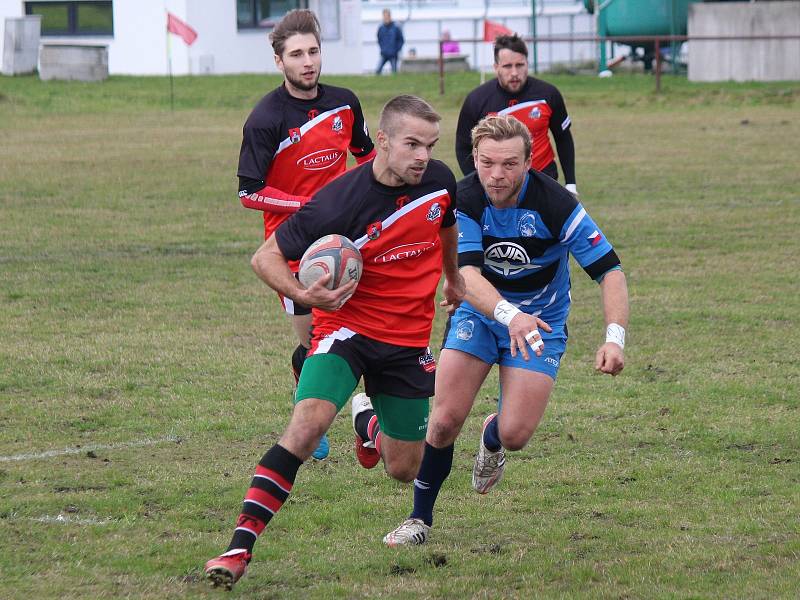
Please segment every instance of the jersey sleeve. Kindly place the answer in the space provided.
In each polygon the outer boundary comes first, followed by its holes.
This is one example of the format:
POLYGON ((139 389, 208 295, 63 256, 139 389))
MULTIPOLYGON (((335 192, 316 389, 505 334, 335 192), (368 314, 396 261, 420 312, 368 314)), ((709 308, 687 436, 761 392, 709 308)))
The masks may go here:
POLYGON ((472 153, 471 131, 477 122, 477 116, 473 105, 474 103, 472 95, 468 95, 463 104, 460 112, 457 124, 455 147, 455 153, 460 168, 465 176, 476 170, 472 153))
POLYGON ((608 271, 621 265, 612 245, 579 202, 564 223, 559 235, 559 242, 566 246, 578 263, 591 278, 597 281, 608 271))
POLYGON ((374 146, 369 134, 368 127, 360 103, 354 94, 350 101, 354 117, 351 141, 349 147, 351 154, 357 158, 365 157, 373 152, 374 146))
POLYGON ((448 167, 447 171, 448 179, 446 186, 447 191, 451 201, 447 209, 444 214, 442 222, 442 228, 447 228, 456 224, 457 216, 457 198, 458 194, 456 181, 454 176, 448 167))
POLYGON ((557 89, 553 87, 550 101, 550 105, 553 112, 550 119, 549 127, 554 136, 558 136, 563 132, 568 130, 571 125, 571 120, 569 116, 562 96, 557 89))
POLYGON ((459 181, 457 192, 459 199, 459 205, 457 216, 459 230, 458 241, 459 267, 470 266, 483 267, 484 263, 482 217, 485 206, 483 198, 484 193, 475 173, 459 181))
POLYGON ((572 184, 576 183, 575 168, 575 151, 573 138, 570 130, 571 126, 571 120, 567 112, 563 97, 557 89, 553 88, 551 105, 553 113, 550 119, 549 127, 553 137, 561 166, 565 179, 565 183, 572 184))
POLYGON ((274 157, 279 144, 274 131, 268 128, 259 126, 248 119, 244 127, 237 174, 238 177, 256 181, 263 180, 268 169, 274 157))
POLYGON ((327 234, 339 231, 347 231, 349 223, 349 217, 336 210, 337 204, 335 194, 331 194, 329 190, 323 189, 312 197, 302 208, 279 226, 275 233, 276 241, 284 257, 289 260, 299 260, 305 251, 313 242, 327 234))

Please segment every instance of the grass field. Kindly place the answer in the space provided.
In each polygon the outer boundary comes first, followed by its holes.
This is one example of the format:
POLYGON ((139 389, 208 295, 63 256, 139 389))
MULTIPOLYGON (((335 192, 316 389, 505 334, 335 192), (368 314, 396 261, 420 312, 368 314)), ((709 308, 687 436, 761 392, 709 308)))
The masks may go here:
MULTIPOLYGON (((563 92, 572 116, 581 199, 619 251, 628 277, 632 311, 625 373, 614 379, 593 373, 593 352, 604 337, 598 289, 575 269, 570 343, 545 420, 528 448, 510 456, 504 482, 486 497, 472 493, 468 479, 480 424, 495 402, 495 381, 485 386, 457 446, 453 472, 442 493, 429 545, 390 551, 379 542, 410 510, 411 490, 378 471, 363 471, 352 457, 349 413, 333 424, 331 459, 302 468, 292 497, 259 541, 252 567, 231 598, 795 598, 800 584, 800 301, 797 271, 800 252, 800 84, 697 85, 667 76, 659 96, 650 77, 584 78, 552 77, 563 92)), ((272 77, 177 78, 175 112, 170 112, 166 79, 112 78, 103 84, 43 83, 33 78, 0 79, 0 598, 213 598, 200 579, 203 562, 224 549, 254 466, 288 421, 292 386, 286 363, 294 343, 275 298, 253 275, 247 261, 259 243, 259 215, 241 208, 236 197, 236 168, 242 123, 255 101, 278 82, 272 77)), ((374 127, 382 102, 401 91, 424 95, 444 114, 439 157, 455 168, 452 139, 459 106, 478 75, 451 76, 441 98, 434 77, 325 78, 356 90, 374 127)), ((434 336, 438 341, 444 318, 438 316, 434 336)))

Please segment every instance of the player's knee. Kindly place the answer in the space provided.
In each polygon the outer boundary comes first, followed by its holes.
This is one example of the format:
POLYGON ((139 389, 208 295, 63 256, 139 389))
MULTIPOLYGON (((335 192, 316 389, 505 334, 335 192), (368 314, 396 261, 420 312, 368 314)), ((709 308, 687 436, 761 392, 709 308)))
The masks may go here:
POLYGON ((500 437, 502 445, 506 450, 515 451, 523 449, 530 440, 532 433, 524 430, 516 430, 504 431, 500 430, 500 437))
POLYGON ((387 474, 394 479, 406 483, 413 481, 418 472, 421 460, 421 457, 417 458, 416 456, 406 455, 402 457, 387 461, 384 456, 384 467, 387 474))
POLYGON ((413 469, 406 465, 398 465, 386 464, 385 469, 388 475, 394 479, 404 483, 409 483, 413 481, 416 476, 418 469, 413 469))
POLYGON ((437 421, 429 423, 427 437, 429 442, 436 447, 442 447, 448 445, 454 441, 458 434, 462 424, 459 420, 447 415, 441 417, 437 417, 437 421))

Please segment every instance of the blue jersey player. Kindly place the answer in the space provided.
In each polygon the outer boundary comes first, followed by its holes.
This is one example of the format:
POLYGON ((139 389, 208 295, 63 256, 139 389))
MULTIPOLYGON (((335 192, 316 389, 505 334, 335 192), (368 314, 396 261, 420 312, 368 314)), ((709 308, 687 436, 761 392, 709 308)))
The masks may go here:
POLYGON ((484 117, 471 132, 476 171, 458 183, 459 267, 468 287, 464 302, 451 312, 436 377, 434 406, 430 417, 423 460, 414 485, 414 508, 409 518, 383 539, 388 546, 425 543, 432 524, 434 502, 452 467, 454 442, 492 365, 498 364, 502 396, 501 411, 486 417, 473 470, 472 485, 477 492, 485 494, 502 479, 506 450, 519 450, 528 443, 544 413, 566 345, 570 294, 569 254, 600 286, 607 334, 595 357, 595 369, 614 376, 624 369, 624 341, 629 312, 626 280, 614 249, 577 199, 552 179, 531 168, 531 140, 527 127, 510 115, 484 117))

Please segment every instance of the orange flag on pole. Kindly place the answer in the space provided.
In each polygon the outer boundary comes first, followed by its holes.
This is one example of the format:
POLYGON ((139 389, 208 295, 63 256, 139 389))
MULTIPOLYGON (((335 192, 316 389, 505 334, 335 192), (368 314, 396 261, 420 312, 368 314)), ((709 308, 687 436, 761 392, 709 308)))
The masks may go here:
POLYGON ((514 32, 503 25, 499 23, 485 19, 484 22, 484 41, 489 42, 494 42, 497 37, 503 35, 513 35, 514 32))
POLYGON ((167 12, 167 31, 181 37, 186 44, 190 45, 195 41, 198 36, 197 32, 191 27, 183 21, 171 13, 167 12))

